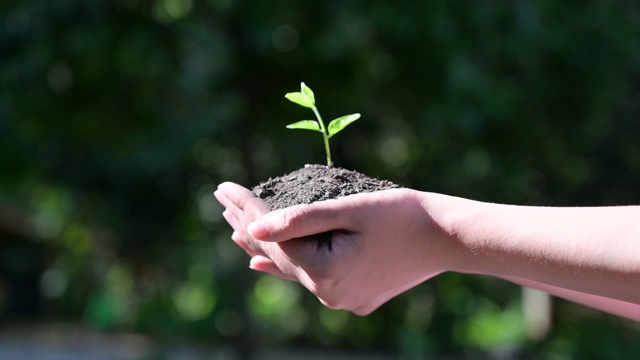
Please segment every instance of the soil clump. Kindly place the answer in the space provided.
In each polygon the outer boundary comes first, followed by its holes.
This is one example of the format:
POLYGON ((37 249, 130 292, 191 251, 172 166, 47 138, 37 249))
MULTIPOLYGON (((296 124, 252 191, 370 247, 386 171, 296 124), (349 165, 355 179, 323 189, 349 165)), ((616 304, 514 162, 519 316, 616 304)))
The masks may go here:
POLYGON ((399 186, 389 181, 372 178, 361 173, 340 168, 314 164, 303 167, 288 174, 267 180, 261 183, 253 188, 254 194, 266 202, 272 211, 298 204, 308 204, 319 201, 327 200, 364 192, 370 192, 395 188, 399 188, 399 186))
MULTIPOLYGON (((269 179, 252 188, 253 193, 267 203, 271 211, 299 204, 310 204, 314 202, 332 199, 359 193, 371 192, 401 187, 390 181, 373 178, 358 172, 336 167, 330 167, 323 165, 314 164, 305 166, 288 174, 269 179)), ((331 251, 331 244, 332 232, 328 232, 305 237, 308 239, 317 241, 319 247, 325 246, 331 251)))

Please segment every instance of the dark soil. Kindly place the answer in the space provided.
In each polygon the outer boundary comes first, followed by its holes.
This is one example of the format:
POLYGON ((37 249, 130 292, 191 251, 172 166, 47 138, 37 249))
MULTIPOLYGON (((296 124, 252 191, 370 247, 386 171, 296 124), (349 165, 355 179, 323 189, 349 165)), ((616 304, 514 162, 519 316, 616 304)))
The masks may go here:
MULTIPOLYGON (((258 185, 253 188, 254 194, 266 202, 272 211, 298 204, 308 204, 319 201, 327 200, 359 193, 398 188, 399 186, 389 181, 372 178, 358 172, 336 167, 329 167, 322 165, 307 165, 302 168, 285 175, 270 179, 258 185)), ((331 250, 331 232, 310 236, 318 242, 319 246, 326 246, 331 250)))
POLYGON ((279 177, 271 178, 253 188, 253 192, 267 203, 272 211, 298 204, 308 204, 319 201, 337 198, 358 193, 398 188, 399 186, 389 181, 372 178, 358 172, 336 167, 329 167, 322 165, 306 165, 305 167, 279 177))

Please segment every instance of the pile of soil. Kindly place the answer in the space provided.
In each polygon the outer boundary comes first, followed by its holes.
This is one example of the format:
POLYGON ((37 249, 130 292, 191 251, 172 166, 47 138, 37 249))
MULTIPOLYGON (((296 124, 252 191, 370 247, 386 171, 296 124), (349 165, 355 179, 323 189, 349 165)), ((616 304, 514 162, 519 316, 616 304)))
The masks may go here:
MULTIPOLYGON (((266 202, 272 211, 298 204, 309 204, 314 202, 332 199, 358 193, 370 192, 396 188, 400 187, 389 181, 372 178, 361 173, 340 168, 314 164, 304 167, 285 175, 270 179, 256 186, 252 190, 254 194, 266 202)), ((319 247, 325 246, 331 251, 331 232, 305 237, 308 239, 317 241, 319 247)))
POLYGON ((266 202, 272 211, 298 204, 309 204, 314 202, 336 198, 359 193, 398 188, 399 186, 387 180, 381 180, 369 177, 361 173, 340 168, 314 164, 309 165, 285 175, 267 180, 253 188, 254 194, 266 202))

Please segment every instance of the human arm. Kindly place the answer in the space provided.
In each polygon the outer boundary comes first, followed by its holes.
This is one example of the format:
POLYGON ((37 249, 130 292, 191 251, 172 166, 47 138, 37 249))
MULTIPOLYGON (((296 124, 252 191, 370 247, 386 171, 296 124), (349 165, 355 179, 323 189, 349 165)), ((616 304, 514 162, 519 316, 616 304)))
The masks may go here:
POLYGON ((462 242, 472 260, 467 262, 468 266, 461 271, 514 279, 521 279, 569 290, 640 304, 640 206, 600 207, 539 207, 506 205, 478 202, 434 194, 426 197, 440 197, 443 201, 430 201, 426 208, 433 207, 430 211, 448 231, 454 238, 462 242))
POLYGON ((640 231, 632 221, 639 207, 578 209, 536 208, 490 204, 437 194, 402 189, 354 195, 339 199, 292 207, 269 213, 265 205, 247 190, 234 184, 220 185, 216 195, 226 208, 225 217, 234 228, 234 240, 252 256, 252 268, 286 278, 299 281, 329 307, 346 309, 358 314, 366 314, 396 295, 442 272, 451 271, 490 275, 538 288, 559 296, 607 311, 623 308, 621 315, 640 320, 638 273, 639 253, 637 235, 640 231), (299 237, 335 229, 333 239, 336 251, 328 252, 299 237), (598 239, 623 227, 614 238, 616 245, 604 248, 598 245, 598 239), (596 223, 595 218, 606 221, 596 223))
POLYGON ((514 277, 502 276, 500 278, 522 286, 541 290, 557 297, 609 313, 615 315, 628 318, 636 321, 640 321, 640 304, 637 304, 610 298, 567 289, 526 279, 514 277))

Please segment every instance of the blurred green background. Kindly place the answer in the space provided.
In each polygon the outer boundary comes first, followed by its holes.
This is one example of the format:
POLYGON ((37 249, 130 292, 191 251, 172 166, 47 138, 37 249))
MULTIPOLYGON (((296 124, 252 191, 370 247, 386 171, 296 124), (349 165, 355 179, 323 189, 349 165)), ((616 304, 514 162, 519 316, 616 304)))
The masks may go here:
POLYGON ((157 344, 139 358, 169 358, 162 344, 187 342, 196 346, 231 346, 238 358, 249 359, 265 348, 307 348, 340 349, 352 354, 376 352, 403 359, 438 358, 627 359, 640 357, 640 325, 553 298, 548 331, 532 331, 531 325, 549 314, 544 310, 527 319, 531 306, 518 286, 485 278, 447 274, 423 284, 364 318, 324 308, 300 286, 250 272, 247 257, 229 239, 231 233, 212 194, 218 183, 229 180, 250 186, 308 164, 325 161, 319 134, 284 130, 284 125, 311 115, 282 97, 304 81, 315 91, 321 113, 327 118, 359 111, 364 117, 331 141, 336 164, 413 188, 495 202, 561 206, 640 204, 640 8, 636 1, 409 1, 69 0, 3 1, 0 9, 0 327, 7 329, 25 324, 63 323, 106 334, 137 333, 157 344))

